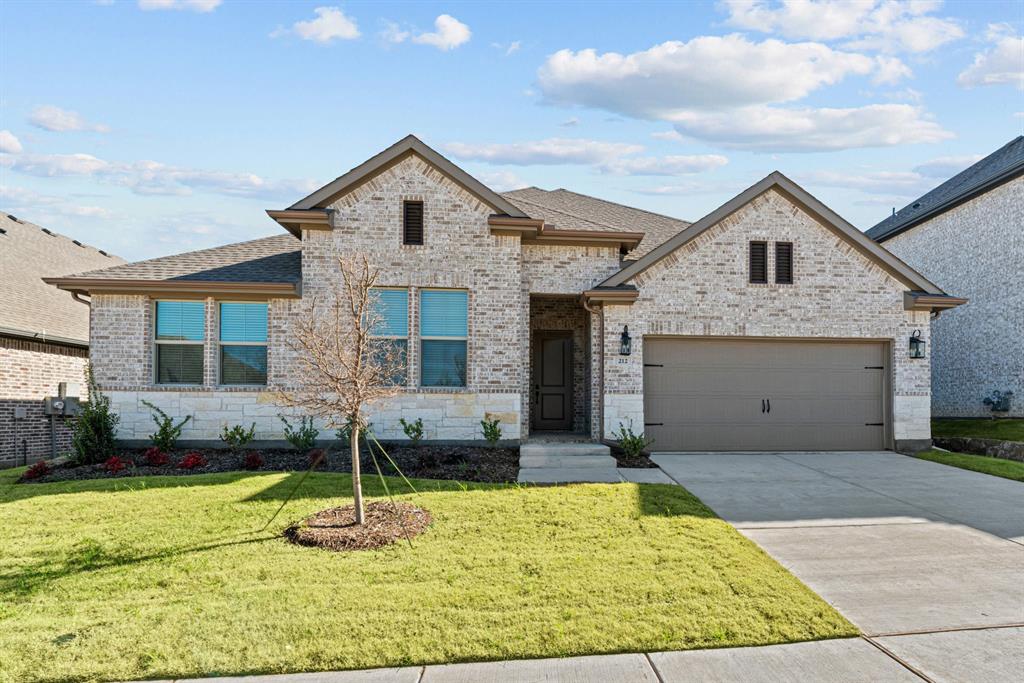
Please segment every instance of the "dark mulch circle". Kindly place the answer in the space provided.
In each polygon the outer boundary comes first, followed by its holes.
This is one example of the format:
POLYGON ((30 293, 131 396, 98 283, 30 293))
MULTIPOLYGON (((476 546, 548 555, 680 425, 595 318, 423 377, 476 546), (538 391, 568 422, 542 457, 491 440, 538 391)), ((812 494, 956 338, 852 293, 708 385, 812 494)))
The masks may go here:
POLYGON ((425 531, 433 519, 428 511, 405 502, 377 501, 365 505, 365 522, 361 525, 355 525, 355 507, 351 505, 323 510, 296 525, 287 528, 284 533, 287 539, 298 545, 323 548, 335 551, 345 551, 374 549, 411 539, 425 531))

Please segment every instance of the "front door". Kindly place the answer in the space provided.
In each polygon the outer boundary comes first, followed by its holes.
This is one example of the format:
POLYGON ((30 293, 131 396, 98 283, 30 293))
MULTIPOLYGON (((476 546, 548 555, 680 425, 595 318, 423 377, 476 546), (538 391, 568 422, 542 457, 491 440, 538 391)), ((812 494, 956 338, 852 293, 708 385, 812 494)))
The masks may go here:
POLYGON ((573 367, 572 358, 573 352, 572 333, 568 331, 540 331, 536 333, 533 363, 532 414, 532 428, 536 430, 571 430, 573 426, 573 367))

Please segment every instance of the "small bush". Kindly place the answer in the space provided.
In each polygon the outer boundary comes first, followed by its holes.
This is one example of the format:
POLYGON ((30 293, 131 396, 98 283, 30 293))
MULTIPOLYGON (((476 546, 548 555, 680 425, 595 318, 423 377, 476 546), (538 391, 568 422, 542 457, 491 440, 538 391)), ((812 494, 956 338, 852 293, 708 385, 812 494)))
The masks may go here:
POLYGON ((641 452, 655 441, 646 437, 642 433, 638 435, 633 432, 631 420, 628 427, 619 422, 619 431, 612 432, 612 436, 618 441, 619 445, 627 456, 632 457, 640 456, 641 452))
POLYGON ((51 472, 51 469, 46 461, 39 461, 27 469, 22 478, 26 480, 32 480, 40 478, 51 472))
POLYGON ((502 429, 499 427, 500 419, 496 418, 492 420, 485 419, 481 420, 482 432, 484 437, 491 448, 495 447, 502 435, 502 429))
POLYGON ((169 456, 157 447, 153 446, 146 450, 143 457, 146 463, 150 466, 157 467, 167 465, 169 462, 169 456))
POLYGON ((207 459, 200 453, 196 451, 192 451, 188 453, 179 461, 178 466, 179 469, 193 469, 203 467, 207 464, 207 459))
MULTIPOLYGON (((351 439, 352 427, 351 423, 347 423, 336 430, 336 436, 343 446, 347 447, 351 446, 351 439)), ((373 424, 372 422, 368 422, 360 429, 361 433, 365 434, 372 431, 373 424)))
POLYGON ((412 423, 407 422, 404 418, 400 418, 400 423, 406 436, 411 440, 413 446, 418 446, 423 436, 424 431, 422 418, 418 418, 412 423))
POLYGON ((86 372, 88 388, 88 401, 82 404, 78 417, 74 420, 72 428, 72 450, 70 458, 76 466, 101 462, 115 451, 115 437, 120 417, 110 410, 110 398, 100 392, 94 380, 91 365, 86 372))
POLYGON ((263 459, 257 451, 251 451, 246 454, 244 465, 245 470, 258 470, 264 463, 263 459))
POLYGON ((315 442, 319 435, 319 430, 314 426, 312 417, 301 417, 299 426, 295 427, 289 422, 285 416, 279 414, 279 417, 284 424, 284 435, 287 442, 297 451, 307 451, 315 446, 315 442))
POLYGON ((220 438, 229 448, 233 452, 237 452, 250 443, 255 439, 255 423, 252 423, 250 429, 246 430, 240 425, 236 425, 230 429, 225 425, 222 430, 220 438))
POLYGON ((114 475, 134 465, 133 461, 114 455, 105 461, 104 467, 108 473, 114 475))
POLYGON ((308 452, 307 456, 310 468, 314 469, 325 465, 327 460, 327 452, 325 449, 315 448, 308 452))
POLYGON ((165 451, 173 450, 185 424, 193 417, 187 415, 181 422, 177 423, 162 410, 144 399, 142 403, 152 411, 152 418, 157 427, 157 431, 149 436, 155 447, 165 451))

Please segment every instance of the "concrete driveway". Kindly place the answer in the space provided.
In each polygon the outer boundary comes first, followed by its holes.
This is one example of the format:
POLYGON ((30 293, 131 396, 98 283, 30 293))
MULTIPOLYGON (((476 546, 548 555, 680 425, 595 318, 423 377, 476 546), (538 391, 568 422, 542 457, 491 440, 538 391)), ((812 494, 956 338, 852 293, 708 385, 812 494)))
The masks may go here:
POLYGON ((875 643, 934 681, 1014 680, 1024 669, 1024 505, 1024 484, 886 452, 828 452, 820 453, 711 453, 657 454, 652 458, 662 469, 779 561, 855 624, 875 643))

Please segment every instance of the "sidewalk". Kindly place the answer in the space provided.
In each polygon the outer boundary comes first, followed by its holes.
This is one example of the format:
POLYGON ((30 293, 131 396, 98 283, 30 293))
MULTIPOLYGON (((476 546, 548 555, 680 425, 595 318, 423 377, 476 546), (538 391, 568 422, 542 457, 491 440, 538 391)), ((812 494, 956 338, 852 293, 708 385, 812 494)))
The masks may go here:
POLYGON ((190 679, 188 683, 370 683, 552 683, 564 681, 574 683, 671 683, 689 681, 713 681, 755 683, 806 682, 815 681, 873 683, 877 681, 919 683, 924 679, 865 639, 852 638, 770 646, 575 657, 570 658, 489 662, 337 672, 311 673, 209 679, 190 679))

